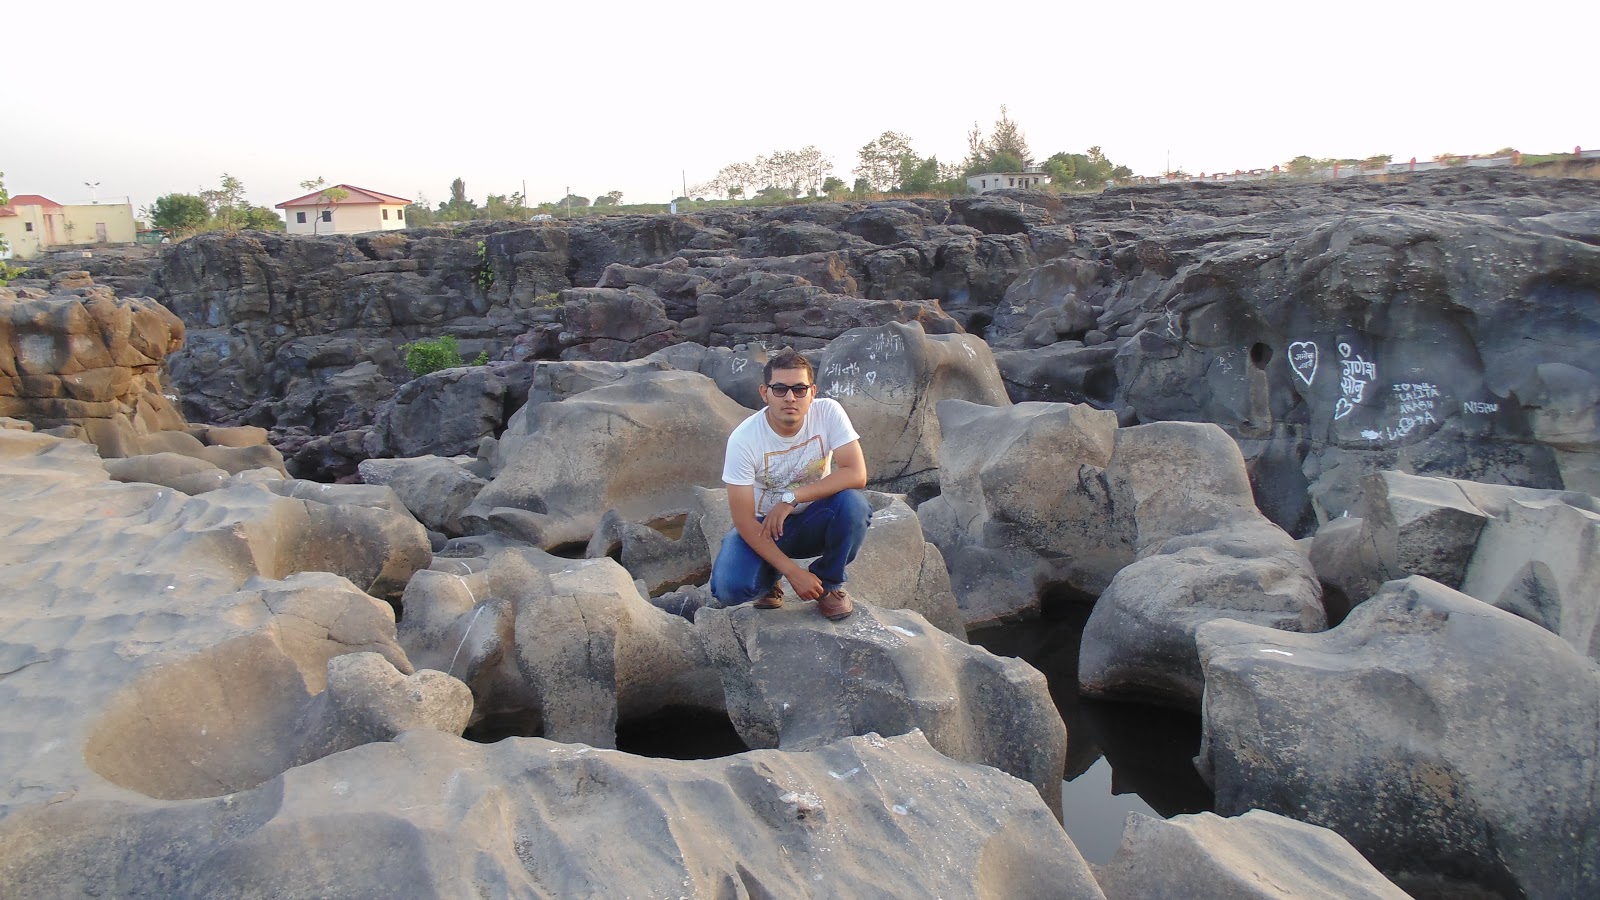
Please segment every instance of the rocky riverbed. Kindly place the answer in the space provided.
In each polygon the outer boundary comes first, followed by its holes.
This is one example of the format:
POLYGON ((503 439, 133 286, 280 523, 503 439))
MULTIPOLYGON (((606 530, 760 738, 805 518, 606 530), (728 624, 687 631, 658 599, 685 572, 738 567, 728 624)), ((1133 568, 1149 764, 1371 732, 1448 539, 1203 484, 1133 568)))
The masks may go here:
POLYGON ((1600 889, 1600 456, 1600 185, 1500 171, 1323 185, 1194 185, 1115 190, 1088 199, 1018 194, 419 230, 350 237, 201 236, 149 258, 59 259, 0 292, 0 571, 0 695, 10 711, 0 743, 0 881, 31 894, 320 896, 375 893, 532 896, 1155 896, 1167 891, 1272 896, 1586 896, 1600 889), (703 586, 728 517, 719 482, 723 440, 752 406, 758 369, 777 346, 802 348, 860 429, 872 477, 873 527, 850 581, 862 611, 835 625, 794 600, 778 613, 714 609, 703 586), (1115 858, 1091 868, 1063 831, 1062 777, 1082 770, 1095 741, 1031 665, 966 643, 973 629, 1065 618, 1083 622, 1074 686, 1087 698, 1168 707, 1201 719, 1197 768, 1222 815, 1131 816, 1115 858), (616 751, 641 730, 675 719, 706 724, 733 756, 677 762, 616 751), (447 333, 492 362, 409 379, 400 346, 447 333))

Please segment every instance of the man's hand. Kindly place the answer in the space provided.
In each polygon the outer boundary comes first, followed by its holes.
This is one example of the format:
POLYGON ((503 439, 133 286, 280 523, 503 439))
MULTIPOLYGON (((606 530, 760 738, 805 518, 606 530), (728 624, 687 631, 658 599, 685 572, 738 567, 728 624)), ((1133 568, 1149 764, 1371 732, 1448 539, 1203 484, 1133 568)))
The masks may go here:
POLYGON ((797 595, 802 599, 809 600, 815 600, 821 597, 824 592, 820 579, 808 570, 797 566, 785 576, 797 595))
POLYGON ((761 524, 763 532, 775 543, 783 535, 783 524, 789 514, 793 512, 794 507, 784 502, 778 502, 769 512, 761 524))

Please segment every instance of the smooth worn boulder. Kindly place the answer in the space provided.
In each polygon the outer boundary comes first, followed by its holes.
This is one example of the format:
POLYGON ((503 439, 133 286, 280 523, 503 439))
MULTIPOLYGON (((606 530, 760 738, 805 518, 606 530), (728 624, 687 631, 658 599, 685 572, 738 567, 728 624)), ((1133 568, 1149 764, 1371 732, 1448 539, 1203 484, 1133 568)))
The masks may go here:
POLYGON ((588 541, 606 510, 615 509, 630 521, 642 522, 690 507, 694 485, 720 486, 726 437, 750 413, 718 390, 708 377, 688 372, 637 370, 613 383, 555 403, 543 403, 530 413, 511 457, 505 455, 511 439, 501 441, 503 467, 463 515, 463 524, 471 531, 497 530, 546 549, 588 541))
POLYGON ((599 747, 615 747, 617 723, 674 708, 722 711, 721 685, 685 620, 657 609, 641 596, 626 571, 610 559, 566 560, 528 549, 498 553, 485 571, 464 575, 435 571, 418 573, 407 587, 399 639, 417 668, 433 668, 459 678, 473 688, 475 720, 489 719, 500 730, 599 747))
POLYGON ((952 398, 990 406, 1010 405, 987 344, 967 334, 929 335, 918 325, 889 324, 876 328, 851 330, 828 344, 816 362, 818 394, 841 402, 860 436, 872 488, 929 497, 939 482, 940 444, 937 403, 952 398))
POLYGON ((1215 787, 1217 813, 1232 816, 1256 807, 1335 830, 1400 886, 1445 895, 1478 889, 1506 896, 1545 898, 1591 896, 1600 891, 1600 778, 1594 764, 1594 748, 1600 745, 1600 667, 1543 628, 1419 576, 1388 584, 1330 632, 1298 635, 1227 620, 1203 625, 1197 636, 1206 683, 1200 765, 1215 787))
POLYGON ((376 457, 454 456, 474 453, 482 437, 495 435, 504 429, 510 412, 526 401, 534 364, 508 363, 485 366, 464 366, 436 371, 403 383, 376 411, 367 452, 376 457))
POLYGON ((949 399, 937 405, 941 436, 940 495, 921 504, 917 510, 923 529, 948 562, 952 586, 968 626, 1025 615, 1038 608, 1041 596, 1061 584, 1092 597, 1104 589, 1116 572, 1135 558, 1133 522, 1113 514, 1115 503, 1106 473, 1116 442, 1116 414, 1083 406, 1035 403, 993 407, 949 399))
POLYGON ((946 760, 919 735, 852 738, 804 754, 765 751, 721 759, 685 762, 656 760, 536 739, 510 739, 486 746, 419 729, 300 767, 255 790, 156 808, 103 799, 44 805, 0 822, 0 865, 10 889, 24 895, 214 896, 245 893, 275 897, 433 896, 874 898, 943 897, 955 900, 1094 900, 1102 896, 1087 865, 1029 786, 990 768, 946 760))
POLYGON ((415 458, 363 460, 358 470, 364 482, 370 485, 382 485, 392 489, 406 509, 428 528, 453 537, 466 533, 460 516, 488 483, 472 471, 472 461, 463 458, 449 459, 433 456, 423 456, 415 458))
MULTIPOLYGON (((459 731, 471 711, 465 686, 431 676, 417 678, 395 638, 394 611, 345 578, 388 568, 395 561, 350 538, 349 522, 319 512, 345 509, 278 496, 258 484, 240 482, 193 497, 164 486, 111 481, 94 449, 83 442, 0 429, 0 578, 9 588, 0 604, 0 701, 9 712, 0 728, 0 844, 12 855, 36 841, 59 847, 64 834, 26 826, 46 807, 73 821, 95 821, 108 803, 132 815, 161 815, 171 802, 246 791, 320 756, 420 727, 459 731), (318 556, 307 548, 319 544, 344 548, 318 556)), ((19 855, 2 864, 9 890, 17 890, 19 855)))
POLYGON ((644 582, 646 595, 653 596, 687 585, 705 584, 710 578, 712 555, 696 511, 648 524, 638 524, 627 521, 614 509, 605 514, 585 550, 585 558, 615 558, 635 579, 644 582))
POLYGON ((945 635, 917 614, 874 607, 858 601, 854 615, 837 623, 821 617, 812 603, 788 603, 778 610, 759 610, 747 605, 725 610, 700 609, 694 627, 721 673, 730 718, 746 745, 810 751, 855 733, 901 734, 919 728, 935 748, 953 759, 993 766, 1032 783, 1048 806, 1059 814, 1067 735, 1042 674, 1020 660, 996 656, 945 635))
POLYGON ((1119 429, 1107 478, 1114 486, 1115 514, 1131 520, 1137 559, 1119 571, 1096 601, 1083 633, 1078 672, 1080 691, 1089 696, 1139 698, 1187 707, 1199 705, 1204 686, 1195 645, 1195 629, 1216 618, 1233 619, 1287 631, 1318 632, 1327 626, 1315 572, 1293 540, 1255 508, 1243 459, 1233 441, 1215 425, 1173 422, 1119 429))
POLYGON ((1341 615, 1388 580, 1420 574, 1532 621, 1563 637, 1580 652, 1600 660, 1600 504, 1589 494, 1513 487, 1385 472, 1365 478, 1359 516, 1334 520, 1318 531, 1310 557, 1325 587, 1331 613, 1341 615))
POLYGON ((1204 813, 1161 819, 1130 812, 1116 857, 1095 871, 1108 900, 1190 900, 1194 898, 1258 898, 1262 900, 1404 900, 1410 896, 1385 878, 1344 839, 1332 831, 1260 810, 1251 810, 1231 819, 1204 813))

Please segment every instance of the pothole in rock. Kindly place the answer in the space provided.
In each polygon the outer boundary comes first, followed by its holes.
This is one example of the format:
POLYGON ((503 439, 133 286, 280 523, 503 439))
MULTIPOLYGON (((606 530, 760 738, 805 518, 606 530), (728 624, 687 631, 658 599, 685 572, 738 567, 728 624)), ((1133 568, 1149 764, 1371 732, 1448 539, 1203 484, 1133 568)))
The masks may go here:
POLYGON ((1199 716, 1160 707, 1100 701, 1079 697, 1077 671, 1082 634, 1092 608, 1092 597, 1065 588, 1046 590, 1041 598, 1042 619, 973 631, 970 640, 996 654, 1022 658, 1046 676, 1053 699, 1067 727, 1069 738, 1063 789, 1064 828, 1087 861, 1098 865, 1109 861, 1119 846, 1127 812, 1163 817, 1212 810, 1215 798, 1192 764, 1202 736, 1199 716))
MULTIPOLYGON (((745 752, 749 749, 740 737, 726 714, 722 712, 690 707, 670 707, 619 722, 616 729, 616 750, 634 755, 655 758, 686 760, 719 758, 745 752)), ((467 729, 463 737, 481 743, 493 743, 509 737, 542 737, 543 723, 535 713, 519 712, 486 716, 467 729)))
POLYGON ((300 669, 270 637, 253 635, 227 641, 185 660, 161 666, 135 680, 114 699, 94 727, 85 749, 86 762, 95 773, 118 785, 156 799, 177 800, 215 797, 255 787, 291 768, 298 723, 312 695, 300 669))

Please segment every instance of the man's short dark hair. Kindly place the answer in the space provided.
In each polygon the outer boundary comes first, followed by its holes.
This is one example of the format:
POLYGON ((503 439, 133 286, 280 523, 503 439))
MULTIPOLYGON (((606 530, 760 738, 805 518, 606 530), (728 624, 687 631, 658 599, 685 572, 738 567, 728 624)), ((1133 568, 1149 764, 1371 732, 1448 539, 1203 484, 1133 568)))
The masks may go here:
POLYGON ((815 371, 811 362, 804 356, 791 348, 785 348, 770 357, 763 369, 763 383, 771 383, 772 373, 776 370, 800 369, 805 371, 810 382, 815 382, 815 371))

